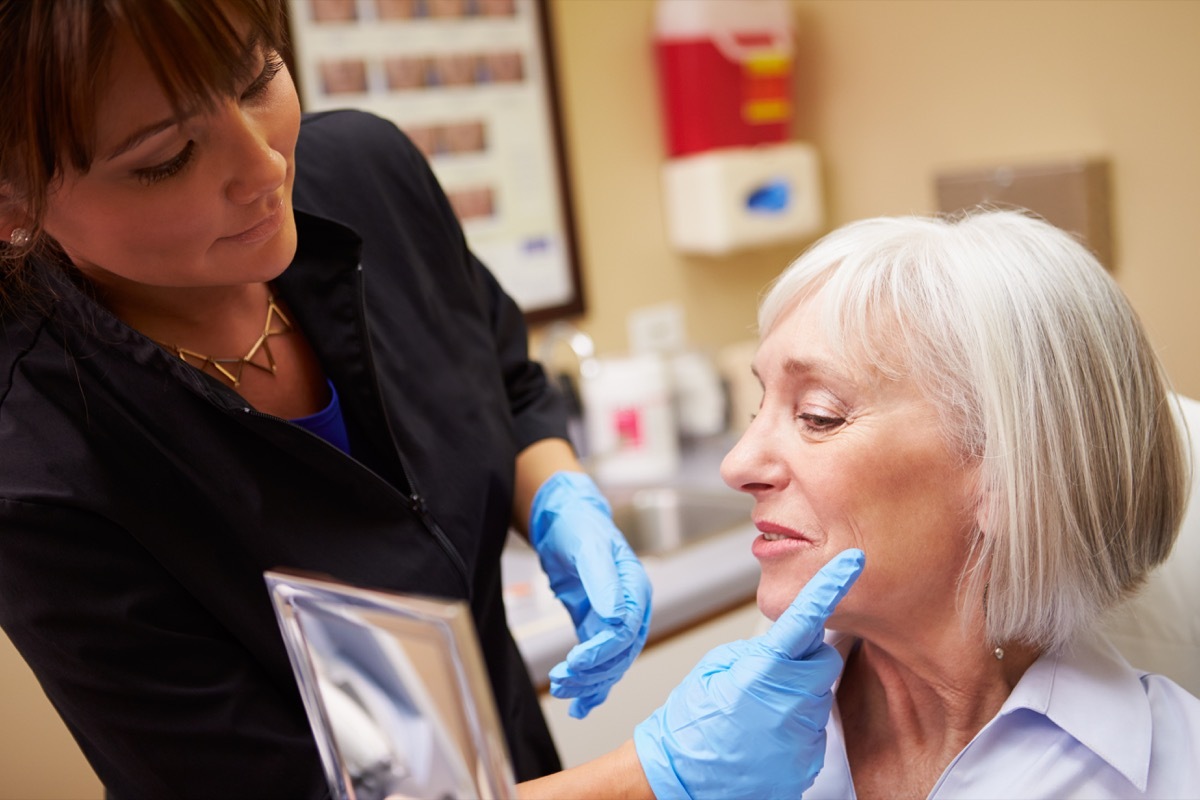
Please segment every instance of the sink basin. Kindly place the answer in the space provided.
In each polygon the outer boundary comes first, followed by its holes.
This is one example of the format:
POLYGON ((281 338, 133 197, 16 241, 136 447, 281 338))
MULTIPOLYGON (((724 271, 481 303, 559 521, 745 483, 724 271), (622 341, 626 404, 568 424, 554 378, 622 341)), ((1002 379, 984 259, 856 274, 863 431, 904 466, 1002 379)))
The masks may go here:
POLYGON ((749 525, 754 501, 750 496, 730 490, 671 487, 644 487, 609 495, 613 510, 613 518, 634 551, 645 556, 668 552, 740 526, 749 525))

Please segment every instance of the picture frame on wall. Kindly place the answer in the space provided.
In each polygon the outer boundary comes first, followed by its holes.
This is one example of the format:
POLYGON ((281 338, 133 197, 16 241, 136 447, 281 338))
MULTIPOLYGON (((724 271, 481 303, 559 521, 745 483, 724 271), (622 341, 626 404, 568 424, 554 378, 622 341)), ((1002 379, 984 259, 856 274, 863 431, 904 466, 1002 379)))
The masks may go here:
POLYGON ((291 46, 288 54, 305 112, 355 107, 391 120, 407 134, 427 158, 461 222, 469 246, 533 323, 582 313, 584 305, 553 64, 548 0, 287 0, 291 46))

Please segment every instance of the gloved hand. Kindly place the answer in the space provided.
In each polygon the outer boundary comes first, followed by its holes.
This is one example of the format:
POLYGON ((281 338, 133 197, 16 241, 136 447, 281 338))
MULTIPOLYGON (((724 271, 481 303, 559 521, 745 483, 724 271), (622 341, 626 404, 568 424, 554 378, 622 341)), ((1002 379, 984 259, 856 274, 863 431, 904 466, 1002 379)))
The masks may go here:
POLYGON ((824 622, 860 574, 864 561, 863 551, 851 549, 837 555, 808 582, 791 605, 764 635, 720 646, 707 653, 659 709, 635 729, 634 740, 638 757, 656 798, 798 798, 811 785, 824 762, 825 729, 833 702, 832 686, 842 667, 841 654, 823 642, 824 622))
POLYGON ((559 471, 540 486, 532 504, 529 537, 556 596, 568 610, 580 641, 549 674, 553 697, 574 698, 569 710, 570 716, 581 719, 606 699, 609 691, 641 651, 649 631, 651 587, 643 566, 612 521, 610 506, 590 477, 582 473, 559 471))

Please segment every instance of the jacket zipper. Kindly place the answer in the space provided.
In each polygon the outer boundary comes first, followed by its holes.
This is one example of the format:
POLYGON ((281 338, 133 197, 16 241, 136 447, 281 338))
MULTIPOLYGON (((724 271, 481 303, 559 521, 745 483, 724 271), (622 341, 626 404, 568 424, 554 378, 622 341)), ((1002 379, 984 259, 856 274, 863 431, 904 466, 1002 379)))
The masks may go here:
MULTIPOLYGON (((409 491, 408 499, 411 508, 454 563, 462 578, 468 601, 472 600, 473 590, 465 561, 433 517, 414 479, 402 449, 398 446, 390 419, 381 403, 380 409, 392 447, 400 463, 401 473, 409 491)), ((381 398, 382 394, 374 361, 372 345, 369 332, 366 326, 365 283, 361 262, 357 266, 355 277, 358 300, 358 321, 365 348, 368 371, 374 384, 375 398, 381 398)))

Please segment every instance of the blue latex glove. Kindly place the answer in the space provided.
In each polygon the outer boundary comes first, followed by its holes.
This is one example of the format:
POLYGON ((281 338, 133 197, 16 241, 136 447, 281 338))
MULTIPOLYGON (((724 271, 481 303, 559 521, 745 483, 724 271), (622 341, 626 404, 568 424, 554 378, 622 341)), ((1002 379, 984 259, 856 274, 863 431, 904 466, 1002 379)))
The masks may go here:
POLYGON ((810 786, 824 763, 825 729, 833 704, 832 687, 842 668, 841 654, 823 642, 824 622, 860 574, 864 561, 863 551, 851 549, 838 554, 808 582, 791 605, 763 636, 722 645, 709 652, 669 696, 665 704, 635 729, 634 742, 641 765, 658 800, 673 798, 798 798, 810 786))
POLYGON ((609 692, 643 648, 650 625, 651 587, 644 568, 612 520, 610 506, 590 477, 583 473, 556 472, 539 489, 532 504, 529 537, 555 594, 568 610, 581 642, 570 650, 565 660, 550 671, 551 695, 561 698, 574 698, 569 710, 571 717, 582 718, 606 699, 609 692))

